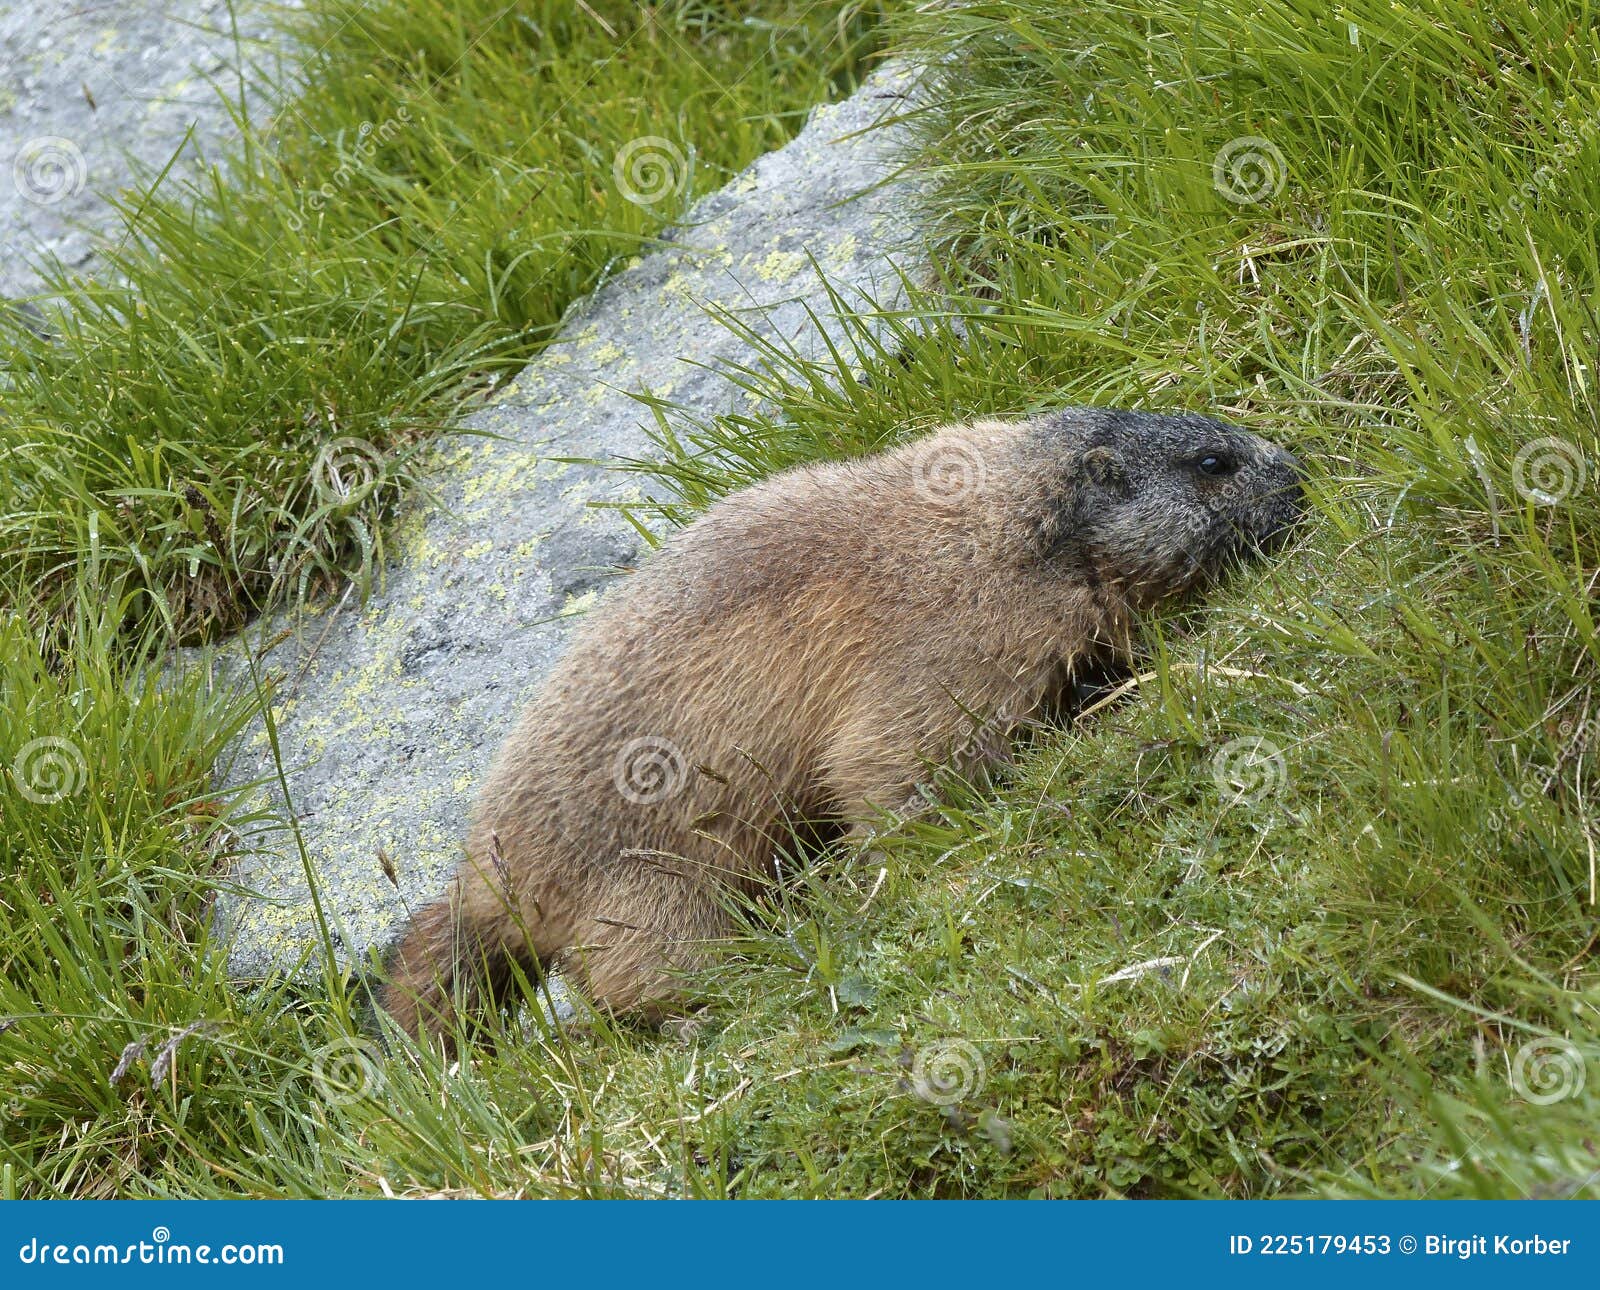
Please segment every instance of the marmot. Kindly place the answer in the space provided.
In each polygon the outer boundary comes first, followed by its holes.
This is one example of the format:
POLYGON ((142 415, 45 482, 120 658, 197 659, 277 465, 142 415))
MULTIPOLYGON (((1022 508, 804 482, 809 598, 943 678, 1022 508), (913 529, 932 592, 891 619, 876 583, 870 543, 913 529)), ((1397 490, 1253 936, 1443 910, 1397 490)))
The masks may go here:
POLYGON ((1088 667, 1126 656, 1140 615, 1212 578, 1232 560, 1272 545, 1300 515, 1299 464, 1285 449, 1208 417, 1073 408, 1023 421, 956 424, 866 458, 794 468, 727 497, 669 539, 594 609, 498 754, 476 805, 465 856, 446 896, 417 914, 392 955, 381 1002, 412 1035, 448 1035, 463 1004, 482 1008, 524 971, 556 964, 594 1007, 658 1017, 711 943, 731 930, 718 882, 752 890, 773 876, 774 855, 799 820, 865 837, 886 813, 911 809, 932 762, 972 768, 1088 667))

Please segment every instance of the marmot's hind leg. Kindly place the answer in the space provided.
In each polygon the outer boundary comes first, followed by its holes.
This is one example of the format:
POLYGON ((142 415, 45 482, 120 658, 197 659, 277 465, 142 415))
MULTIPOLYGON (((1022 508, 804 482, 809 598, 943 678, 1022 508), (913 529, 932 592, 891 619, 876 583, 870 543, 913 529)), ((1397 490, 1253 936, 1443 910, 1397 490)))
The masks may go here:
POLYGON ((594 914, 576 933, 579 942, 563 953, 561 969, 591 1006, 618 1016, 631 1015, 650 1023, 662 1020, 685 991, 685 976, 706 965, 732 930, 732 918, 703 879, 657 872, 651 875, 634 875, 608 883, 594 902, 594 914))
POLYGON ((535 966, 523 932, 505 896, 494 890, 482 874, 464 865, 445 896, 417 913, 392 953, 379 1003, 404 1030, 419 1040, 427 1037, 444 1038, 448 1046, 461 1020, 475 1017, 503 1004, 515 982, 517 964, 531 973, 535 966))

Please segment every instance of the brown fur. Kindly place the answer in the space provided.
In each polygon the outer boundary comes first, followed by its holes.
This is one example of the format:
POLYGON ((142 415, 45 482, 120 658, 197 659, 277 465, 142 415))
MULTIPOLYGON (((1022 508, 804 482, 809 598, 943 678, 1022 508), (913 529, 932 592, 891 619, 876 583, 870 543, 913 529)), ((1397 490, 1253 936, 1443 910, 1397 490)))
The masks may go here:
POLYGON ((930 761, 970 768, 1051 700, 1078 667, 1126 654, 1138 616, 1292 524, 1298 505, 1293 458, 1270 444, 1209 419, 1078 410, 1024 422, 958 425, 867 459, 794 469, 725 499, 671 539, 592 613, 498 755, 477 804, 464 860, 445 897, 419 914, 395 952, 383 1005, 413 1035, 452 1031, 459 1006, 481 1007, 509 984, 513 968, 556 965, 593 1005, 613 1012, 658 1015, 729 925, 717 884, 751 891, 772 877, 774 853, 795 820, 838 821, 859 837, 887 812, 907 810, 930 761), (1198 475, 1192 458, 1209 444, 1241 459, 1227 480, 1198 475))

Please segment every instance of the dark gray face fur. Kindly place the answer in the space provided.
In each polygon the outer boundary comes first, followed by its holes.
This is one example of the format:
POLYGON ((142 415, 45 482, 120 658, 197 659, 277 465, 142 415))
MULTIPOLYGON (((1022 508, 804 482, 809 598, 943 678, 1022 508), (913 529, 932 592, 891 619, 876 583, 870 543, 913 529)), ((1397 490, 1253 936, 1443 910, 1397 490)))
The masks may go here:
POLYGON ((1086 560, 1102 579, 1126 590, 1137 603, 1154 604, 1212 579, 1233 562, 1279 546, 1303 511, 1299 462, 1283 448, 1227 423, 1195 414, 1170 415, 1098 409, 1069 409, 1037 420, 1042 450, 1058 462, 1064 452, 1077 469, 1060 530, 1063 555, 1070 545, 1074 559, 1086 560))

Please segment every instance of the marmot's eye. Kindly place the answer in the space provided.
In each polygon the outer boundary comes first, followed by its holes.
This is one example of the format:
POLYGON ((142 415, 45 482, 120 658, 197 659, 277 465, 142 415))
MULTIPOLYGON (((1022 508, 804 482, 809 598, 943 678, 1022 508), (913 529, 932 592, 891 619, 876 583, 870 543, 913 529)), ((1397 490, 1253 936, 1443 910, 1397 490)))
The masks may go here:
POLYGON ((1236 468, 1235 462, 1228 456, 1216 453, 1208 453, 1198 458, 1196 462, 1197 469, 1203 474, 1213 476, 1219 476, 1232 473, 1236 468))

